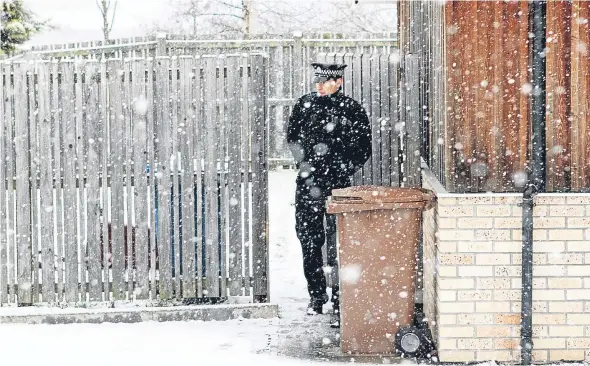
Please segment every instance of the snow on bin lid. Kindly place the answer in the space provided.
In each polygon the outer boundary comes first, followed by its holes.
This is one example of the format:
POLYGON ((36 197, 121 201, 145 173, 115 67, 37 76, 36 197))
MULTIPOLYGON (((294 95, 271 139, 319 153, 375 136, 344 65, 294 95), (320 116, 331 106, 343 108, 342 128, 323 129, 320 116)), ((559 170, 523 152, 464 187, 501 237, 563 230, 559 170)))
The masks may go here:
POLYGON ((331 198, 332 202, 360 203, 370 204, 375 203, 400 203, 423 202, 432 202, 434 199, 434 193, 428 190, 420 188, 400 188, 380 186, 356 186, 347 188, 333 190, 331 198))

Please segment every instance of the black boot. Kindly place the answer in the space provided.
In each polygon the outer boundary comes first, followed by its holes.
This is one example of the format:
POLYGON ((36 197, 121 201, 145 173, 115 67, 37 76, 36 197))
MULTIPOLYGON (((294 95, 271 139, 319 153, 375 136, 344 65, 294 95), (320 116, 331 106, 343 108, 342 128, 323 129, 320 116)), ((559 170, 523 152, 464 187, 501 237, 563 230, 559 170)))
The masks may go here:
POLYGON ((323 314, 323 305, 327 303, 329 298, 327 294, 324 294, 319 297, 312 297, 308 306, 307 310, 307 314, 310 315, 314 315, 323 314))

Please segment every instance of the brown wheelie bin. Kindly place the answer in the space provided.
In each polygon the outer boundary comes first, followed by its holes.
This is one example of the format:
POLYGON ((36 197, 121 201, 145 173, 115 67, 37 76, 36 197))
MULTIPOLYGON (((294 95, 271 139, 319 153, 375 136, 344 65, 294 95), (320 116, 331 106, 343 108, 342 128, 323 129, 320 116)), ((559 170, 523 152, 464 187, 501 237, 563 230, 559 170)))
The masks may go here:
POLYGON ((364 354, 394 354, 394 339, 399 327, 412 324, 413 318, 417 255, 422 219, 422 211, 431 208, 436 200, 433 192, 418 188, 399 188, 375 186, 357 186, 333 191, 327 203, 327 212, 337 217, 337 231, 340 292, 341 332, 341 348, 343 353, 364 354))

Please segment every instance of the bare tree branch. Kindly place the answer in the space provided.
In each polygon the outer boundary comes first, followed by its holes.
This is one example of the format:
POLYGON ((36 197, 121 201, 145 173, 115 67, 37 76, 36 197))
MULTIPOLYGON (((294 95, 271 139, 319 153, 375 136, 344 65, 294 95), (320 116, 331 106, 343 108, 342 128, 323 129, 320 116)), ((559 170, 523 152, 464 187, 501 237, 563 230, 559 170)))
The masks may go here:
POLYGON ((243 16, 238 15, 234 14, 222 13, 203 13, 205 14, 200 14, 196 15, 197 17, 204 16, 218 16, 233 17, 242 20, 244 20, 243 16))
POLYGON ((220 1, 218 0, 217 3, 218 3, 225 6, 236 9, 241 10, 243 9, 243 3, 242 1, 242 6, 238 6, 230 3, 228 3, 224 1, 220 1))
POLYGON ((112 5, 111 0, 96 0, 96 3, 100 11, 102 16, 103 26, 102 26, 104 41, 108 42, 110 34, 112 30, 114 23, 116 11, 118 3, 118 0, 115 0, 114 5, 111 16, 110 21, 109 20, 109 11, 112 5))
POLYGON ((101 4, 101 0, 95 0, 97 6, 101 12, 101 13, 104 17, 104 10, 102 5, 101 4))
MULTIPOLYGON (((111 20, 110 24, 109 33, 109 35, 113 27, 115 18, 116 11, 118 3, 118 1, 116 0, 114 4, 114 8, 113 8, 111 20)), ((109 2, 109 8, 110 6, 110 0, 109 2)))
POLYGON ((296 4, 287 0, 282 1, 274 0, 168 0, 175 3, 176 13, 173 21, 186 31, 195 35, 202 33, 229 33, 234 32, 238 35, 246 35, 252 33, 270 33, 283 34, 298 30, 309 32, 356 32, 360 31, 372 33, 393 30, 396 20, 396 5, 357 5, 341 0, 299 0, 296 4))

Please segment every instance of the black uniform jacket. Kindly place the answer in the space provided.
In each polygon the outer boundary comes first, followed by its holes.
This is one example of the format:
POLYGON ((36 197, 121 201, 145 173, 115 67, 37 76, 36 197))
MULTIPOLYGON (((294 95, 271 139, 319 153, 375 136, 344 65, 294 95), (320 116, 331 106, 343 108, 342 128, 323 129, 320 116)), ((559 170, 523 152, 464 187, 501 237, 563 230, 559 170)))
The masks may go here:
POLYGON ((297 102, 294 107, 288 123, 287 134, 287 141, 300 170, 299 178, 318 186, 331 187, 347 186, 351 175, 364 165, 371 155, 371 125, 365 110, 357 101, 339 92, 331 95, 321 96, 315 92, 304 95, 297 102))

